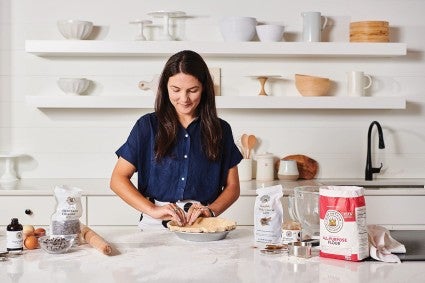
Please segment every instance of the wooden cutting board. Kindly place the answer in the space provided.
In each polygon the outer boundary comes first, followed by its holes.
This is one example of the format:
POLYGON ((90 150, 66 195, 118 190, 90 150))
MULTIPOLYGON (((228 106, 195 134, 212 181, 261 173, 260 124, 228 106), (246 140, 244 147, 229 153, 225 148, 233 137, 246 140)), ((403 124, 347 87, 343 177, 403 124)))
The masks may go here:
POLYGON ((297 165, 299 173, 299 178, 302 179, 311 180, 309 179, 314 179, 317 174, 319 167, 318 162, 315 160, 307 156, 298 154, 296 155, 291 155, 283 157, 282 160, 295 160, 297 163, 297 165))

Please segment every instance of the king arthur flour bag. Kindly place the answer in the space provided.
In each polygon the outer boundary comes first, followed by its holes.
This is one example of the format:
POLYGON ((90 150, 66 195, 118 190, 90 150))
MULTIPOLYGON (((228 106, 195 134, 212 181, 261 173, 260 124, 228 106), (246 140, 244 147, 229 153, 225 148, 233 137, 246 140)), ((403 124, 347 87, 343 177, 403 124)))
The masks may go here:
POLYGON ((359 261, 369 256, 367 227, 366 220, 366 210, 364 194, 364 190, 362 187, 346 186, 324 186, 319 189, 320 217, 320 256, 323 257, 353 261, 359 261))
POLYGON ((282 235, 283 209, 281 201, 283 194, 282 185, 277 185, 275 186, 259 188, 256 190, 257 196, 255 201, 254 214, 254 229, 255 241, 256 243, 271 244, 281 244, 282 235))

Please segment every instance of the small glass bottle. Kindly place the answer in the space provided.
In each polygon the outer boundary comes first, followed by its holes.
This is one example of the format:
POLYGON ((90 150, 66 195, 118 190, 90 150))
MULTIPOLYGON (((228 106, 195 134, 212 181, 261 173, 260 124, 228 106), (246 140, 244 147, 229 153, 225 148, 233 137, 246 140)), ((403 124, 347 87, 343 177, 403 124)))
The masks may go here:
POLYGON ((283 244, 287 244, 293 242, 297 242, 301 241, 301 225, 299 222, 292 220, 285 220, 282 226, 282 242, 283 244))
POLYGON ((11 221, 11 225, 10 223, 7 227, 7 251, 9 251, 9 253, 21 253, 23 250, 23 227, 19 222, 17 218, 12 218, 11 221))

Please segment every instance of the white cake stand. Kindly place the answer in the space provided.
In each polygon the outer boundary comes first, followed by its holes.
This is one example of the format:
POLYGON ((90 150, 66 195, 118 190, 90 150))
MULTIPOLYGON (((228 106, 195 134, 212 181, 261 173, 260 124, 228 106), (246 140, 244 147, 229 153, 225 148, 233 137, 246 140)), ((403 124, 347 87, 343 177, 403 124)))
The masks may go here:
POLYGON ((170 35, 169 30, 169 19, 172 18, 176 18, 185 16, 185 12, 179 11, 155 11, 157 12, 152 12, 148 13, 149 16, 163 18, 163 32, 160 38, 160 40, 166 41, 170 41, 174 40, 173 36, 170 35))
POLYGON ((14 168, 15 168, 15 159, 23 155, 21 154, 13 154, 15 153, 4 154, 0 153, 0 157, 1 159, 5 159, 5 170, 1 177, 0 178, 0 183, 8 183, 17 181, 18 179, 17 175, 14 168))
POLYGON ((145 41, 147 40, 143 33, 144 29, 145 26, 153 23, 149 20, 133 20, 135 21, 130 21, 130 24, 137 24, 139 25, 139 29, 138 33, 135 37, 134 40, 139 41, 145 41))

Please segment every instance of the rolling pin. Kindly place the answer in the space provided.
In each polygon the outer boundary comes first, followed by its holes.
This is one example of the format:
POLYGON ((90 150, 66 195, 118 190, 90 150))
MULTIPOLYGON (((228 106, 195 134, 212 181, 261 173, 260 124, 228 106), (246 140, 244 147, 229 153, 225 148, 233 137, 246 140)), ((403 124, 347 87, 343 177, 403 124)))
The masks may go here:
POLYGON ((81 225, 81 231, 80 235, 82 239, 90 245, 101 252, 106 255, 110 255, 112 252, 112 248, 109 243, 104 240, 101 236, 88 227, 82 224, 81 225))

